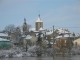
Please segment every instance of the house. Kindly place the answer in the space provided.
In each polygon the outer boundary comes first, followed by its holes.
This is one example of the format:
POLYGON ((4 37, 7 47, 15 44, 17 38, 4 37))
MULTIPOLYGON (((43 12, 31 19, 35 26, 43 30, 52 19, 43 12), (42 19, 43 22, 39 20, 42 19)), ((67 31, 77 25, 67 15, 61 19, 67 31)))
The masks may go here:
POLYGON ((77 39, 73 41, 74 46, 80 46, 80 38, 77 39))
POLYGON ((23 42, 25 46, 27 43, 28 46, 32 46, 36 44, 37 38, 35 36, 27 35, 24 39, 24 40, 23 42))
POLYGON ((10 39, 10 36, 7 36, 9 35, 3 32, 0 32, 0 38, 9 39, 10 39))
POLYGON ((69 33, 69 34, 60 35, 56 37, 56 41, 57 45, 60 49, 61 50, 65 49, 70 50, 71 49, 73 45, 74 37, 73 38, 72 34, 69 33))

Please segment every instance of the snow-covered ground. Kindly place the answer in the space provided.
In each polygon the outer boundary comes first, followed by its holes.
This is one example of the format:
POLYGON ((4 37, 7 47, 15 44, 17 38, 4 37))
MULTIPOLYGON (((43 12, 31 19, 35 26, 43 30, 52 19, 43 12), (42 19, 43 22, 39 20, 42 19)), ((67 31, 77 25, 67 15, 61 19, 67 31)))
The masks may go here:
POLYGON ((20 57, 33 56, 37 56, 36 53, 36 46, 31 46, 33 47, 28 48, 27 53, 26 51, 22 51, 24 50, 18 47, 16 49, 12 49, 12 48, 8 50, 0 50, 0 57, 9 58, 10 57, 14 57, 12 58, 16 57, 20 57))
MULTIPOLYGON (((26 51, 22 51, 24 50, 18 47, 16 49, 12 49, 12 48, 8 50, 0 50, 0 58, 3 57, 3 58, 7 58, 12 57, 12 58, 17 57, 24 57, 31 56, 29 57, 33 56, 37 56, 36 53, 36 48, 40 48, 37 46, 33 46, 29 48, 28 49, 26 53, 26 51)), ((80 54, 80 47, 76 47, 75 49, 75 46, 72 50, 73 53, 80 54)), ((42 50, 42 52, 47 52, 45 54, 49 54, 48 53, 50 54, 51 53, 51 49, 47 49, 49 50, 42 50)), ((45 55, 46 56, 48 55, 45 55)), ((44 55, 44 54, 43 54, 43 55, 44 55)))

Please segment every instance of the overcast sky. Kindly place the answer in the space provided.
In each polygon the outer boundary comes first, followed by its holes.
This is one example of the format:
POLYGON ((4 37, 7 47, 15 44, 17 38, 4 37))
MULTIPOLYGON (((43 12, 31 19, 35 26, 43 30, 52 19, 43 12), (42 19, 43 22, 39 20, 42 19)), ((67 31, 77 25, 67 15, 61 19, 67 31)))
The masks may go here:
MULTIPOLYGON (((44 25, 44 29, 48 29, 54 25, 56 27, 54 28, 65 27, 80 27, 80 0, 0 0, 0 30, 3 30, 6 25, 13 24, 16 26, 22 26, 24 21, 24 16, 26 19, 27 24, 31 24, 33 28, 34 26, 35 28, 35 22, 37 19, 40 12, 41 20, 43 21, 44 25)), ((80 33, 80 28, 68 28, 71 32, 80 33)))

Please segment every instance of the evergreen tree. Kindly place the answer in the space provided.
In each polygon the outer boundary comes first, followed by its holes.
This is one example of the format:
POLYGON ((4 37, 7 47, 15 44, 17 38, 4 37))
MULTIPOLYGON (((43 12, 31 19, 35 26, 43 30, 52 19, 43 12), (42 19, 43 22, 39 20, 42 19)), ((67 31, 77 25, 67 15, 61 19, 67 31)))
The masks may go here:
POLYGON ((41 45, 42 41, 41 34, 40 32, 38 35, 37 45, 36 52, 37 56, 41 56, 42 54, 42 49, 41 45))

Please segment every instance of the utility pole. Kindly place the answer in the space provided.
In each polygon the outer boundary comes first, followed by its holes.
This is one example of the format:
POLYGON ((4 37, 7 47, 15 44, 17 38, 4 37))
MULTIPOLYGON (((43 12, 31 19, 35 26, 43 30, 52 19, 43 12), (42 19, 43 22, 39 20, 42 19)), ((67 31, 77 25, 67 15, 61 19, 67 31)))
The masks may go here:
POLYGON ((53 60, 54 60, 54 25, 53 27, 53 60))

